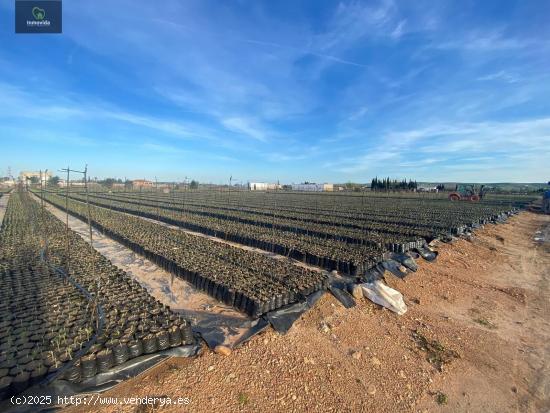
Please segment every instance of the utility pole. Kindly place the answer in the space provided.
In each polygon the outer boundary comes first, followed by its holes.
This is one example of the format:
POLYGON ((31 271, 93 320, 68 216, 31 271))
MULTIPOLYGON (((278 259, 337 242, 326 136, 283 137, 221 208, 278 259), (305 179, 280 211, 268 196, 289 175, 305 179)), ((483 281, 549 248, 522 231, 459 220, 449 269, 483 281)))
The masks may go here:
POLYGON ((186 192, 187 178, 188 180, 187 176, 185 176, 183 184, 182 199, 181 219, 181 225, 182 229, 184 225, 185 211, 185 198, 186 192))
POLYGON ((228 206, 232 205, 231 204, 231 190, 232 178, 232 174, 229 179, 229 184, 228 199, 229 203, 228 201, 228 206))
POLYGON ((91 213, 89 201, 88 191, 87 176, 87 163, 84 171, 71 170, 69 165, 66 169, 59 170, 62 172, 67 172, 66 193, 66 200, 65 204, 66 212, 66 243, 67 265, 67 271, 68 273, 70 268, 69 241, 69 215, 68 202, 69 198, 70 176, 70 172, 80 173, 84 175, 85 186, 86 192, 86 200, 88 216, 88 220, 90 239, 90 247, 93 248, 92 241, 91 213))
POLYGON ((157 220, 161 221, 160 220, 160 216, 159 203, 158 182, 157 178, 155 175, 155 193, 157 212, 157 220))
POLYGON ((88 219, 89 233, 90 243, 90 247, 93 248, 92 228, 91 219, 91 210, 89 200, 88 182, 87 177, 87 164, 85 165, 84 176, 85 183, 86 199, 87 209, 88 219))
MULTIPOLYGON (((45 185, 43 180, 42 179, 42 171, 40 171, 41 187, 41 212, 42 230, 43 234, 44 254, 44 255, 47 260, 48 252, 48 243, 46 227, 45 219, 44 196, 44 187, 45 185)), ((46 169, 43 177, 47 177, 48 169, 46 169)))
POLYGON ((274 247, 275 241, 275 219, 276 199, 276 189, 273 193, 274 198, 273 199, 273 204, 270 206, 272 210, 272 252, 275 252, 275 245, 274 247))
POLYGON ((69 274, 70 268, 69 242, 69 223, 68 200, 69 195, 70 175, 70 165, 65 169, 61 169, 60 172, 67 172, 66 185, 65 207, 66 209, 66 264, 67 275, 69 274))

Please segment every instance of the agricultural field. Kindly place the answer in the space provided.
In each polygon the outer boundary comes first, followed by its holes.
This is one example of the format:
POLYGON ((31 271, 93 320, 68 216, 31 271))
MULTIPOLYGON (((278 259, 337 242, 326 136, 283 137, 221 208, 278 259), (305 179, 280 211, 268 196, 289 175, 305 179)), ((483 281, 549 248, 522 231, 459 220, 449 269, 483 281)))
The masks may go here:
MULTIPOLYGON (((164 226, 161 222, 285 256, 327 270, 359 278, 393 252, 404 253, 412 249, 422 248, 436 238, 447 239, 488 223, 504 219, 508 214, 516 211, 516 206, 506 200, 493 200, 475 203, 413 197, 346 196, 326 194, 312 194, 229 192, 194 191, 174 194, 146 193, 91 193, 89 199, 93 224, 124 244, 219 300, 252 316, 257 316, 296 301, 327 286, 326 275, 198 237, 164 226)), ((88 212, 84 193, 46 191, 43 195, 46 201, 85 220, 88 212)))
MULTIPOLYGON (((329 270, 336 269, 350 275, 369 267, 384 250, 402 252, 417 247, 436 238, 461 233, 466 229, 492 221, 530 201, 496 198, 478 203, 454 203, 442 198, 432 198, 397 196, 392 197, 375 195, 365 196, 318 194, 231 192, 216 192, 207 191, 174 194, 142 193, 96 193, 90 195, 90 202, 95 205, 136 215, 148 217, 253 246, 298 258, 306 257, 306 262, 321 261, 321 266, 329 270)), ((85 201, 84 194, 71 193, 71 199, 85 201)))

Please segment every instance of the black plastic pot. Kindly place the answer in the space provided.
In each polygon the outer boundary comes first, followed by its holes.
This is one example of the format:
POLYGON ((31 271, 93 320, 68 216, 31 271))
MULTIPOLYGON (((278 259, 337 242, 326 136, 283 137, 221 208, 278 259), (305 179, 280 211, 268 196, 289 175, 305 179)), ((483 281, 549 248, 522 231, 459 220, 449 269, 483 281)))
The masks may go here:
POLYGON ((113 347, 113 349, 112 347, 115 364, 121 364, 125 362, 129 359, 130 356, 127 345, 123 343, 119 343, 119 344, 113 347))
POLYGON ((143 354, 143 345, 141 340, 137 339, 138 340, 133 340, 128 342, 127 347, 128 345, 129 357, 132 358, 137 357, 143 354))
POLYGON ((104 349, 97 353, 97 362, 98 370, 100 373, 107 372, 110 368, 114 366, 115 362, 113 355, 113 351, 110 349, 104 349))
POLYGON ((96 356, 95 354, 90 354, 81 358, 82 376, 84 378, 89 378, 95 376, 97 373, 97 368, 98 370, 96 356))

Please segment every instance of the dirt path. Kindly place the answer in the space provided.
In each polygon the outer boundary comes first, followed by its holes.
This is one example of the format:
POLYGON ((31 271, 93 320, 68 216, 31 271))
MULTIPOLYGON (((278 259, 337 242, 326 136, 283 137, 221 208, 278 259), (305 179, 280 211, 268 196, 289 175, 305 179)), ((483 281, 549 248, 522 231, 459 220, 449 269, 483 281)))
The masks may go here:
POLYGON ((4 216, 7 209, 7 205, 9 200, 10 194, 11 193, 7 193, 0 197, 0 228, 1 228, 4 216))
POLYGON ((226 357, 207 351, 195 360, 173 359, 105 393, 102 397, 138 397, 150 396, 190 397, 190 405, 181 407, 137 406, 133 404, 72 408, 68 410, 124 412, 173 411, 225 412, 230 411, 397 412, 545 412, 550 408, 550 246, 533 240, 535 230, 550 227, 550 217, 524 212, 503 225, 489 226, 479 231, 471 241, 463 240, 440 246, 438 260, 433 263, 421 262, 419 271, 403 280, 388 275, 387 282, 404 294, 410 311, 400 317, 365 300, 347 311, 327 293, 284 337, 269 329, 226 357))

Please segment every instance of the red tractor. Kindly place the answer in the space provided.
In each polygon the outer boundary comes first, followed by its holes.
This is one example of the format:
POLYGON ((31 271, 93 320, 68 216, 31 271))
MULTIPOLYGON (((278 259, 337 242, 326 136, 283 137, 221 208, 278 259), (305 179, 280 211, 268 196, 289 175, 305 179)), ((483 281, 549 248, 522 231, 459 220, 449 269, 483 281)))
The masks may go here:
POLYGON ((474 185, 458 184, 455 189, 455 191, 449 194, 449 200, 454 201, 465 201, 478 202, 483 198, 485 194, 484 185, 482 185, 478 188, 474 185))

